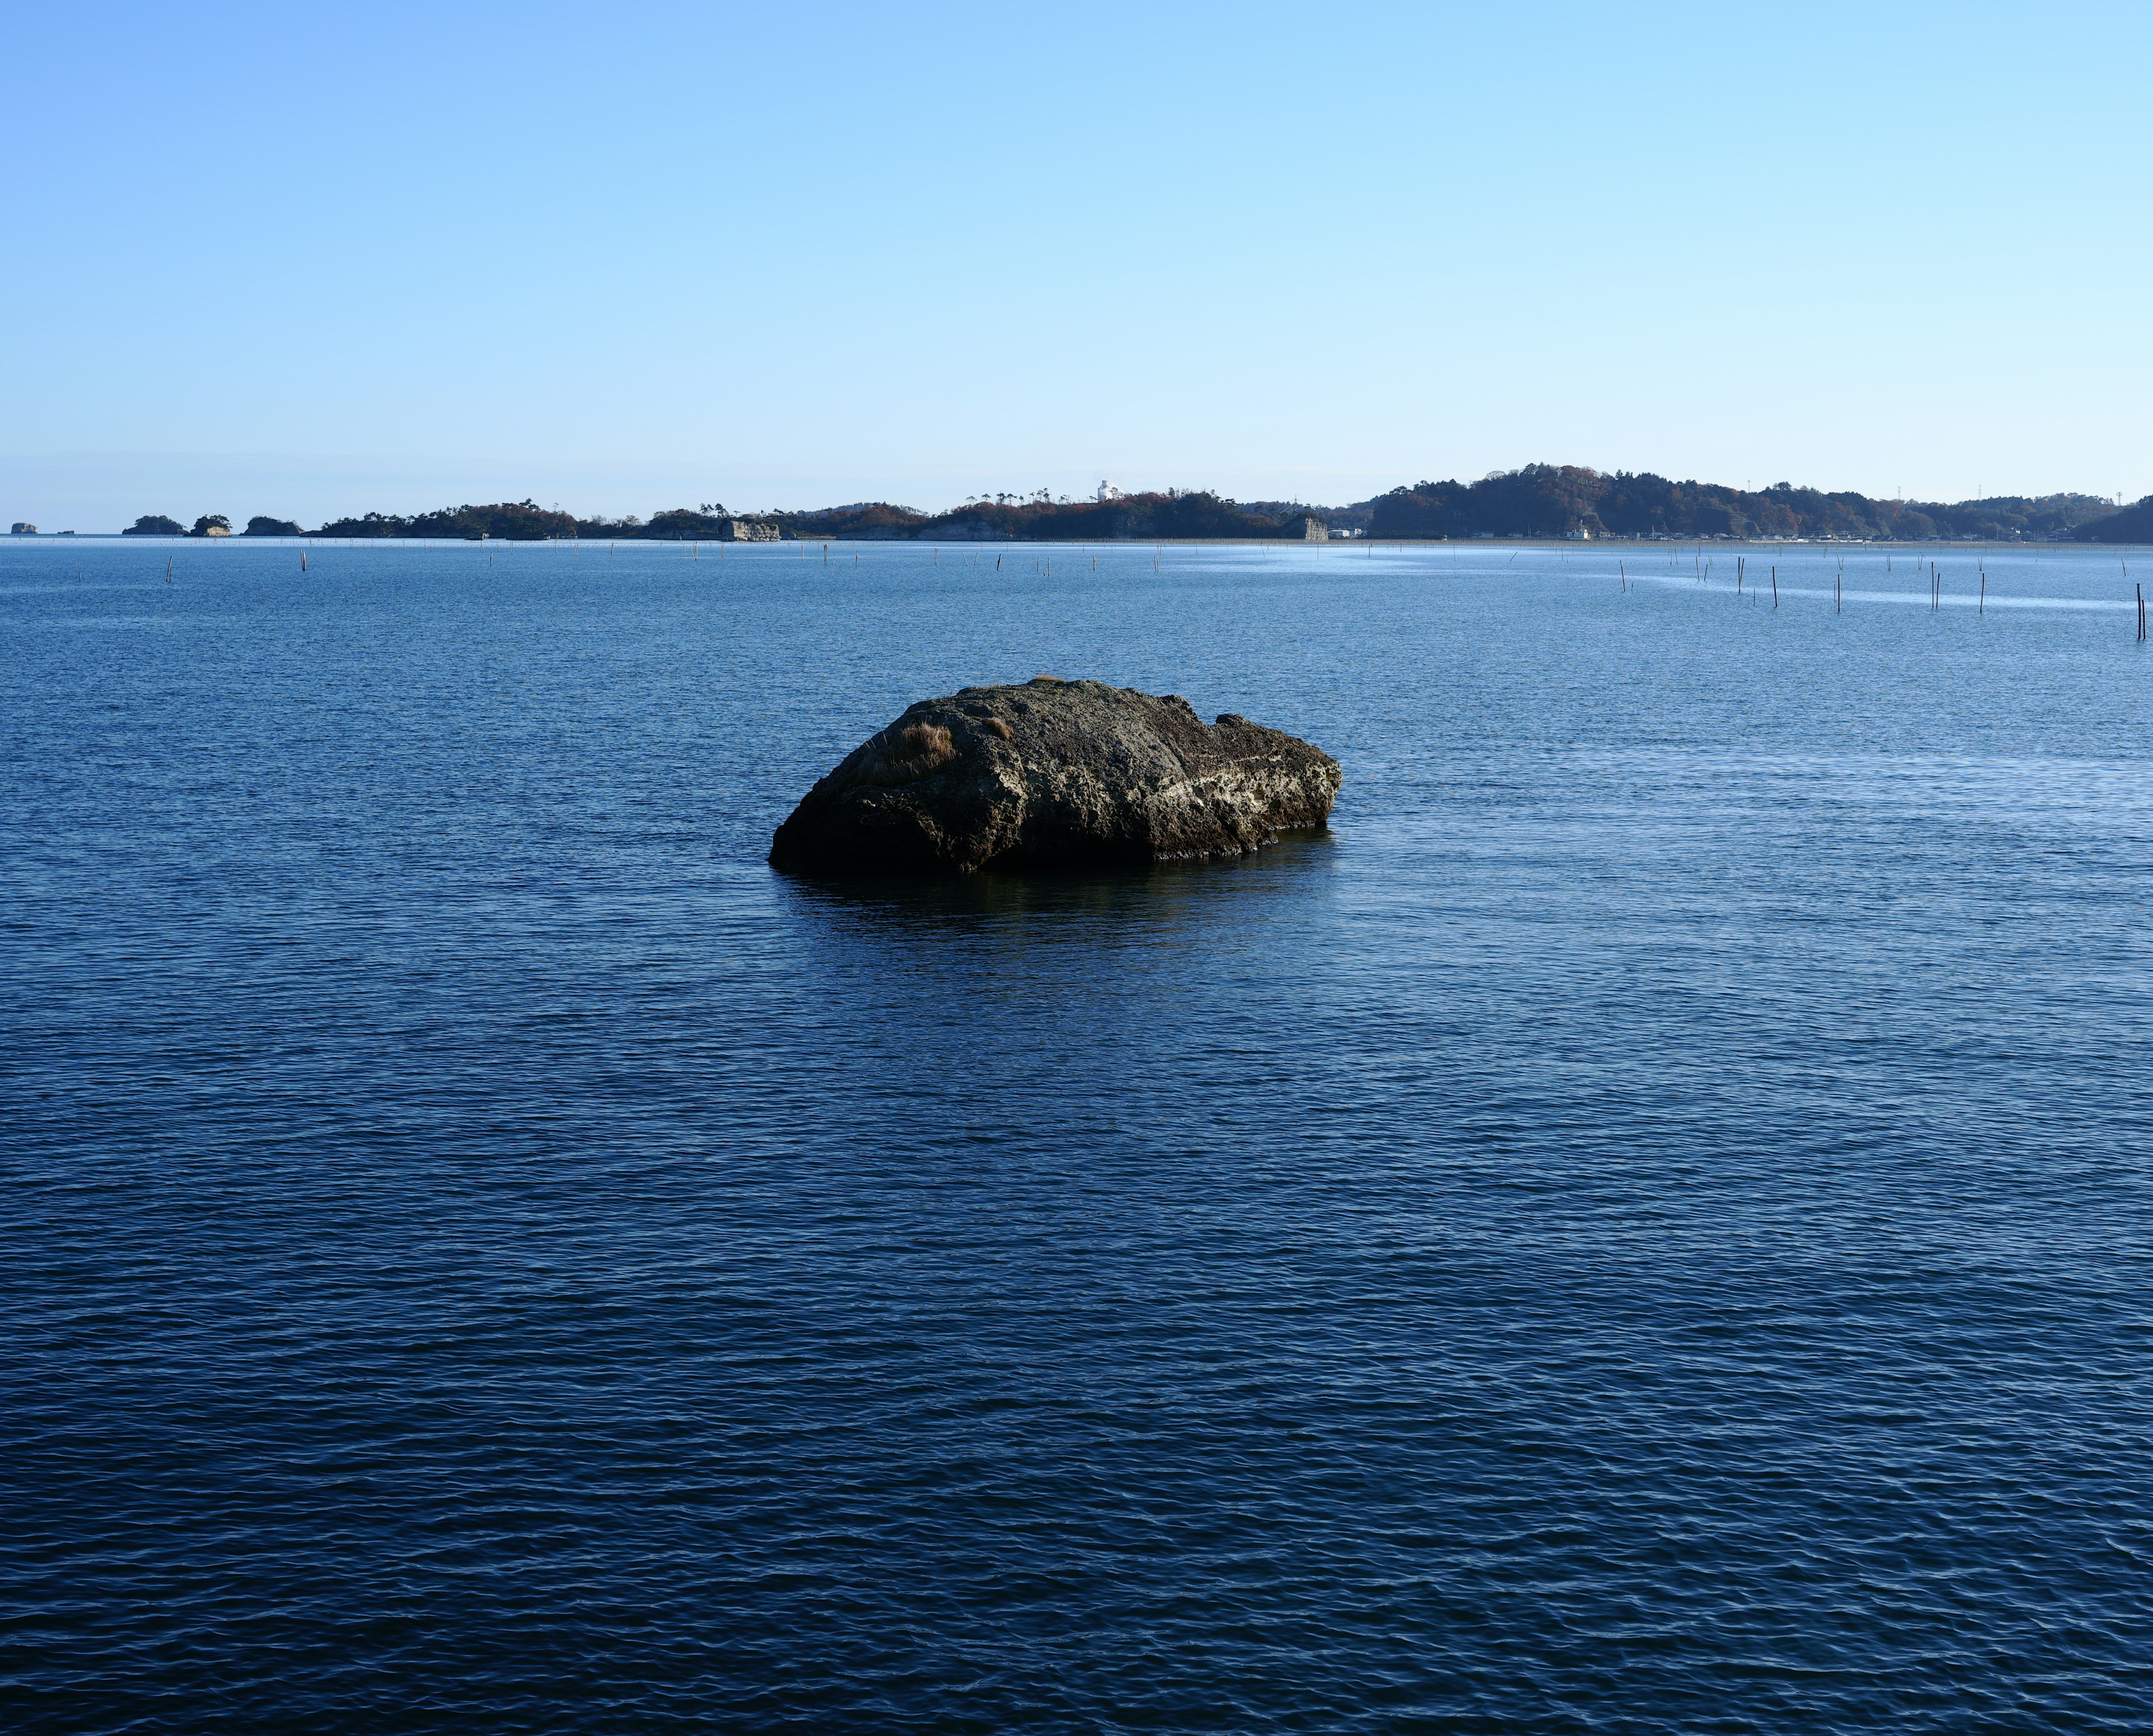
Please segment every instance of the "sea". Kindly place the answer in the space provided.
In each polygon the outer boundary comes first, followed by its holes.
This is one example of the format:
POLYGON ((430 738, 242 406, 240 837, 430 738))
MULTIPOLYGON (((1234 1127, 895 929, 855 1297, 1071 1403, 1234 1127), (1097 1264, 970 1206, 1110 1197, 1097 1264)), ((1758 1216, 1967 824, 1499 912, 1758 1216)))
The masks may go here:
POLYGON ((2153 1721, 2153 650, 2140 638, 2134 551, 2064 546, 532 545, 18 539, 0 543, 0 1719, 9 1732, 1747 1733, 2145 1732, 2153 1721), (911 883, 789 881, 765 863, 771 830, 820 774, 914 700, 1046 673, 1175 694, 1306 737, 1344 768, 1332 825, 1232 862, 911 883))

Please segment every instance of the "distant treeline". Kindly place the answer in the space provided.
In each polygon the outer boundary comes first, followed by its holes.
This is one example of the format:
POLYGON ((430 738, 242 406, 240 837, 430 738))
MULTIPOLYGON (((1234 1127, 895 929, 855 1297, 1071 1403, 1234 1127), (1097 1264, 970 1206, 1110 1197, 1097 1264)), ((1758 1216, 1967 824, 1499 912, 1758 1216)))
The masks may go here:
MULTIPOLYGON (((983 499, 938 515, 879 502, 808 510, 735 514, 715 503, 659 511, 649 518, 583 518, 527 501, 459 506, 408 516, 374 512, 328 521, 312 530, 265 515, 250 519, 243 535, 338 538, 497 539, 523 541, 557 539, 713 541, 742 536, 806 540, 1082 541, 1301 537, 1321 510, 1280 502, 1244 507, 1206 491, 1120 495, 1103 502, 1048 499, 983 499)), ((223 515, 206 515, 189 531, 169 516, 144 515, 123 535, 232 535, 223 515)))
POLYGON ((1856 493, 1825 493, 1783 482, 1757 491, 1644 474, 1606 474, 1570 466, 1533 465, 1472 482, 1423 482, 1377 497, 1367 533, 1378 538, 1562 537, 1580 533, 1594 536, 1678 538, 1827 537, 1881 541, 2062 539, 2096 533, 2100 521, 2119 516, 2114 502, 2084 494, 1993 498, 1950 504, 1876 500, 1856 493))
MULTIPOLYGON (((1990 498, 1952 504, 1876 500, 1854 492, 1827 493, 1783 483, 1757 491, 1654 475, 1538 464, 1468 483, 1424 481, 1340 508, 1290 502, 1238 503, 1209 491, 1169 490, 1080 501, 1046 495, 983 497, 936 515, 886 503, 737 515, 715 503, 659 511, 649 519, 581 517, 525 501, 453 507, 406 517, 372 512, 303 531, 294 521, 252 517, 242 535, 542 541, 557 539, 709 541, 741 539, 1082 542, 1306 538, 1327 527, 1382 540, 1604 537, 1701 540, 1773 537, 1906 540, 2153 541, 2153 495, 2120 512, 2111 501, 2085 494, 1990 498)), ((171 518, 145 515, 125 534, 217 536, 232 534, 221 515, 199 518, 190 533, 171 518)))
POLYGON ((1103 500, 985 499, 934 515, 879 503, 780 515, 789 534, 805 538, 997 541, 1008 541, 1074 542, 1137 541, 1306 538, 1309 517, 1325 520, 1324 510, 1287 503, 1245 506, 1210 492, 1171 490, 1163 492, 1119 495, 1103 500))
POLYGON ((2074 532, 2074 540, 2117 544, 2141 545, 2153 542, 2153 495, 2120 511, 2080 527, 2074 532))

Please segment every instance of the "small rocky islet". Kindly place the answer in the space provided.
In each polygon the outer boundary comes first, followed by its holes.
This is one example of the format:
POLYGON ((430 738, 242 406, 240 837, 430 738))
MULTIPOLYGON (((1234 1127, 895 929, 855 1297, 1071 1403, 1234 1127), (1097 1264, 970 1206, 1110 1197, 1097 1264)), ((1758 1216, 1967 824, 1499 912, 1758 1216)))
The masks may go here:
POLYGON ((776 831, 768 860, 781 871, 806 876, 903 876, 1241 856, 1276 840, 1283 831, 1325 827, 1341 782, 1338 762, 1306 742, 1229 713, 1206 725, 1185 698, 1043 675, 1021 684, 974 688, 914 704, 820 779, 776 831))

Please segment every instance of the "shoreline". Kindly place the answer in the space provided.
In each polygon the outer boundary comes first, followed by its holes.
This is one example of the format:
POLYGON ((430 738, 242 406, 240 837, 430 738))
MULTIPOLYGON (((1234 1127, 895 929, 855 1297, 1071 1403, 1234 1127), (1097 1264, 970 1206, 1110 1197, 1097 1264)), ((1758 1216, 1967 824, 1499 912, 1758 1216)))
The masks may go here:
POLYGON ((2153 546, 2153 543, 2109 543, 2076 539, 1763 539, 1727 537, 1594 537, 1588 540, 1514 536, 1454 538, 1337 537, 1321 541, 1286 538, 1173 537, 1127 539, 1020 538, 898 538, 865 536, 791 536, 780 540, 734 542, 715 539, 662 537, 589 538, 252 536, 144 536, 125 532, 59 532, 10 535, 4 546, 109 543, 156 547, 395 547, 401 548, 639 546, 770 550, 807 546, 919 548, 1048 548, 1241 547, 1304 550, 1372 548, 1541 549, 1570 552, 1610 548, 1870 549, 1889 551, 1947 548, 2005 551, 2015 549, 2127 548, 2153 546))

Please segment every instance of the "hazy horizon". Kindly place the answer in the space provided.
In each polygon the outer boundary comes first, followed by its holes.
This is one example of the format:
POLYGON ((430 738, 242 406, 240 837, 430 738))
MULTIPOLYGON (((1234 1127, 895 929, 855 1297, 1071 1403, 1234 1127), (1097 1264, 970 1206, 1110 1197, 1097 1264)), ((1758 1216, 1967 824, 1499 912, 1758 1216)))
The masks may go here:
MULTIPOLYGON (((406 462, 354 459, 343 475, 372 479, 375 491, 333 487, 290 459, 259 459, 264 485, 247 492, 223 486, 216 459, 194 456, 156 462, 145 456, 140 472, 153 480, 125 494, 130 506, 104 510, 100 504, 125 488, 109 482, 84 489, 77 498, 97 504, 64 523, 67 514, 8 512, 8 518, 37 523, 42 534, 68 530, 87 535, 116 533, 145 514, 160 514, 189 523, 202 514, 223 513, 237 529, 256 514, 298 521, 307 527, 373 510, 409 515, 445 506, 528 499, 585 517, 636 515, 713 500, 739 514, 811 510, 863 501, 883 501, 934 514, 996 491, 1028 496, 1048 484, 965 489, 954 494, 845 492, 834 485, 815 493, 812 483, 726 490, 669 465, 653 466, 652 475, 674 478, 671 493, 608 479, 597 505, 561 489, 546 490, 510 465, 460 468, 473 486, 427 489, 425 476, 406 462)), ((1051 485, 1056 496, 1089 500, 1102 480, 1128 494, 1206 487, 1236 500, 1290 500, 1334 509, 1354 505, 1400 485, 1446 477, 1398 472, 1377 486, 1322 492, 1309 486, 1269 491, 1169 479, 1128 480, 1094 475, 1087 481, 1051 485)), ((35 460, 0 459, 0 484, 18 500, 38 495, 37 474, 59 475, 78 462, 93 477, 109 475, 89 461, 62 454, 35 460)), ((1758 481, 1702 475, 1688 480, 1760 490, 1784 480, 1831 494, 1846 490, 1797 476, 1758 481)), ((1948 497, 1852 490, 1881 499, 1965 500, 2035 495, 2034 490, 2003 486, 1948 497)), ((1667 467, 1639 464, 1585 466, 1607 474, 1620 470, 1677 476, 1667 467)), ((2039 492, 2100 495, 2094 487, 2067 488, 2039 492)), ((66 494, 48 485, 43 498, 64 500, 66 494)), ((1527 460, 1570 464, 1568 459, 1527 460)), ((1456 480, 1474 481, 1484 471, 1456 480)))

